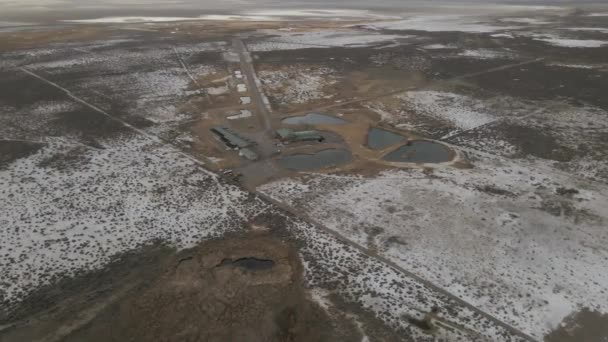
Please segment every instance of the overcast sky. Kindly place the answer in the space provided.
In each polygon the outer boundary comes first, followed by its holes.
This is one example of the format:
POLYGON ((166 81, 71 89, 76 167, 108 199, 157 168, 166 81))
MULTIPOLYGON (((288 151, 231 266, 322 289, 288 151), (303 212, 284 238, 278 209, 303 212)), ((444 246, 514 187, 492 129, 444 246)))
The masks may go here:
MULTIPOLYGON (((0 0, 0 20, 5 20, 16 13, 36 13, 40 15, 47 13, 57 16, 69 16, 76 12, 81 13, 99 14, 108 15, 111 11, 113 15, 119 14, 135 15, 153 12, 165 14, 196 16, 213 12, 236 12, 241 13, 250 9, 287 8, 309 8, 362 9, 373 9, 377 10, 388 9, 401 9, 405 10, 409 7, 421 5, 427 7, 438 6, 442 3, 451 5, 466 2, 484 3, 487 7, 490 3, 507 4, 568 4, 572 6, 585 2, 594 0, 378 0, 373 1, 367 0, 0 0)), ((597 2, 602 2, 602 0, 595 0, 597 2)))
POLYGON ((270 3, 279 4, 289 4, 293 3, 306 4, 321 4, 330 3, 335 6, 348 7, 354 5, 358 7, 365 4, 372 6, 379 3, 386 3, 393 4, 419 2, 417 3, 442 2, 475 2, 498 3, 570 3, 584 2, 579 0, 384 0, 376 1, 354 0, 343 1, 337 0, 330 1, 322 0, 0 0, 0 5, 2 9, 15 9, 19 8, 24 9, 44 9, 64 7, 77 8, 113 7, 152 6, 166 6, 205 7, 210 6, 218 8, 224 8, 236 5, 240 3, 247 4, 266 4, 270 3))

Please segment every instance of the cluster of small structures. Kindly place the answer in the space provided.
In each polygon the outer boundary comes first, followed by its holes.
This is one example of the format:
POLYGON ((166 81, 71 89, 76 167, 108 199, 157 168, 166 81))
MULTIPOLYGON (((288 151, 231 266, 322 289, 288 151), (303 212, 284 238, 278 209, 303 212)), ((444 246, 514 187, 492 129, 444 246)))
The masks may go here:
POLYGON ((258 159, 258 155, 250 148, 255 145, 255 142, 242 137, 228 128, 224 127, 215 127, 210 130, 214 133, 229 147, 235 149, 239 150, 239 155, 249 160, 254 161, 258 159))

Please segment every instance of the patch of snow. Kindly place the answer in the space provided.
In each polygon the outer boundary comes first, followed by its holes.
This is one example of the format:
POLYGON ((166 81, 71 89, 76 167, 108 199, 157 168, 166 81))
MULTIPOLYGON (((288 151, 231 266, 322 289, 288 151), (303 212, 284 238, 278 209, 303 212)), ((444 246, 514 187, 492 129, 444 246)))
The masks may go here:
MULTIPOLYGON (((394 120, 395 116, 393 113, 390 113, 384 109, 380 106, 369 105, 367 104, 366 103, 365 107, 380 115, 382 121, 391 122, 394 120)), ((407 126, 401 125, 396 125, 399 127, 405 127, 407 126)), ((409 126, 408 126, 410 128, 414 128, 409 126)))
POLYGON ((365 246, 372 238, 379 253, 423 278, 433 282, 489 313, 540 339, 574 309, 582 305, 606 313, 608 298, 603 295, 608 279, 605 263, 606 253, 602 247, 608 239, 604 225, 608 190, 605 185, 581 182, 579 178, 556 172, 549 163, 539 160, 514 160, 466 150, 475 160, 475 168, 466 170, 436 168, 431 177, 418 170, 389 171, 374 177, 361 177, 344 175, 308 174, 302 178, 281 180, 262 186, 259 190, 274 198, 294 205, 352 242, 365 246), (584 190, 585 201, 570 199, 555 193, 557 185, 584 190), (543 208, 562 205, 577 213, 556 215, 543 208), (365 227, 380 227, 379 233, 367 234, 365 227), (298 184, 307 184, 306 191, 300 192, 298 184), (504 190, 504 193, 489 191, 484 189, 504 190))
POLYGON ((608 28, 592 27, 572 27, 570 28, 562 28, 563 30, 578 31, 591 31, 595 32, 608 33, 608 28))
POLYGON ((79 56, 75 58, 55 60, 53 61, 37 63, 30 64, 28 67, 34 70, 39 69, 54 69, 56 68, 61 69, 94 64, 97 63, 102 63, 106 61, 108 57, 101 56, 97 56, 93 54, 84 54, 86 55, 79 56))
POLYGON ((366 28, 375 29, 402 30, 410 30, 435 32, 450 31, 480 33, 487 33, 509 29, 519 28, 517 27, 506 27, 482 22, 481 19, 469 16, 457 15, 422 15, 411 17, 403 20, 371 23, 365 26, 366 28))
POLYGON ((514 38, 516 37, 512 34, 508 33, 495 33, 497 34, 492 34, 491 37, 498 38, 514 38))
POLYGON ((281 104, 289 104, 291 103, 300 104, 324 98, 331 95, 326 95, 323 91, 326 85, 330 85, 335 83, 334 70, 329 68, 315 67, 302 68, 297 66, 293 66, 283 70, 261 70, 258 74, 262 82, 267 93, 276 101, 281 104))
POLYGON ((232 20, 257 21, 271 21, 296 20, 340 20, 385 19, 395 19, 400 17, 385 15, 364 10, 324 9, 317 9, 313 10, 303 9, 265 9, 259 10, 249 11, 245 14, 213 15, 207 15, 201 16, 202 19, 209 20, 231 21, 232 20))
POLYGON ((458 54, 458 56, 463 57, 468 57, 480 59, 488 59, 509 58, 513 58, 513 54, 509 52, 499 50, 487 49, 479 49, 475 50, 466 50, 458 54))
POLYGON ((537 18, 521 17, 517 18, 506 18, 498 19, 502 22, 522 23, 529 24, 541 25, 546 24, 551 24, 552 22, 537 18))
POLYGON ((439 49, 452 49, 459 48, 455 45, 449 44, 429 44, 431 45, 426 45, 422 47, 425 49, 430 49, 428 50, 439 49))
POLYGON ((289 32, 274 30, 261 30, 258 32, 273 36, 257 42, 247 44, 248 50, 253 51, 262 51, 285 50, 312 48, 347 47, 362 47, 375 45, 390 42, 396 43, 398 38, 400 40, 411 37, 409 36, 382 34, 345 29, 343 30, 325 30, 301 32, 289 32))
POLYGON ((189 85, 190 81, 187 76, 186 77, 181 69, 171 69, 167 70, 160 70, 151 72, 139 73, 135 74, 140 85, 145 85, 150 91, 150 96, 170 96, 182 93, 189 85))
POLYGON ((432 116, 440 119, 449 121, 457 127, 466 130, 471 129, 494 121, 497 119, 484 110, 475 100, 463 95, 445 92, 433 91, 411 91, 397 97, 406 102, 407 106, 418 113, 432 116))
POLYGON ((45 102, 43 103, 39 103, 28 111, 32 114, 30 115, 39 116, 44 116, 51 117, 55 114, 65 112, 73 111, 78 107, 72 102, 45 102))
MULTIPOLYGON (((303 222, 292 222, 288 219, 287 226, 300 240, 305 242, 301 254, 307 286, 311 288, 330 286, 332 294, 338 293, 362 305, 366 309, 378 314, 381 319, 390 321, 402 327, 408 326, 403 316, 415 317, 428 310, 434 305, 445 308, 448 301, 446 297, 439 295, 425 284, 406 276, 393 268, 378 263, 376 259, 367 257, 355 248, 343 242, 319 227, 303 222), (420 302, 421 295, 424 299, 424 303, 420 302), (319 272, 326 269, 332 272, 319 272), (344 276, 339 279, 336 274, 344 276)), ((511 334, 485 317, 481 317, 468 308, 460 306, 453 313, 446 312, 442 315, 445 319, 477 332, 493 341, 500 341, 511 334)), ((449 331, 445 330, 438 335, 441 339, 452 341, 469 339, 462 335, 460 330, 449 331)), ((415 328, 407 332, 415 340, 423 340, 427 338, 415 328)), ((282 182, 285 186, 284 191, 291 192, 289 187, 296 182, 282 182)))
POLYGON ((49 142, 46 147, 30 157, 19 159, 0 170, 0 184, 3 190, 0 194, 0 222, 12 229, 0 230, 0 272, 4 280, 0 286, 0 296, 4 301, 14 302, 38 286, 50 283, 55 275, 64 274, 68 275, 79 269, 97 269, 111 261, 112 256, 161 239, 179 248, 193 247, 200 240, 239 228, 241 219, 237 212, 241 207, 246 195, 233 186, 223 183, 175 150, 152 143, 148 138, 140 137, 104 143, 104 149, 86 149, 57 140, 49 142), (81 159, 69 167, 54 166, 53 162, 65 157, 69 152, 81 159))
POLYGON ((7 139, 14 138, 39 140, 36 136, 35 132, 45 131, 52 127, 52 123, 60 113, 71 112, 82 108, 73 102, 63 101, 40 101, 24 107, 19 110, 13 107, 5 106, 0 105, 0 111, 3 115, 0 115, 0 138, 7 139), (23 126, 28 129, 19 129, 23 126))
POLYGON ((241 93, 246 92, 247 92, 247 86, 244 84, 237 84, 237 91, 241 93))
POLYGON ((299 17, 307 19, 330 19, 332 20, 343 19, 397 19, 401 17, 377 13, 367 10, 335 9, 316 9, 312 10, 306 9, 266 9, 262 10, 252 11, 250 13, 255 16, 260 16, 284 18, 297 18, 299 17))
POLYGON ((134 23, 157 22, 167 22, 186 21, 201 20, 201 17, 162 17, 130 16, 126 16, 122 17, 118 16, 119 17, 106 17, 91 19, 65 20, 61 20, 61 22, 74 23, 88 24, 105 23, 134 23))
POLYGON ((321 289, 314 289, 310 291, 311 299, 316 303, 322 308, 327 311, 332 307, 333 307, 333 305, 331 301, 328 297, 329 297, 329 292, 321 289))
POLYGON ((593 69, 596 67, 592 65, 576 64, 557 63, 552 63, 548 65, 555 66, 569 68, 588 69, 593 69))
POLYGON ((561 47, 578 48, 597 48, 602 47, 608 45, 608 41, 596 40, 569 39, 565 38, 537 38, 534 40, 542 41, 548 43, 552 45, 561 47))
POLYGON ((35 49, 29 49, 12 52, 4 53, 2 60, 12 58, 19 59, 23 59, 19 61, 23 63, 23 60, 27 60, 31 63, 32 61, 37 59, 41 57, 46 57, 51 56, 58 53, 62 51, 61 49, 47 48, 39 48, 35 49))
MULTIPOLYGON (((157 124, 165 123, 176 122, 189 119, 191 115, 185 114, 181 114, 175 105, 166 104, 164 105, 151 106, 146 112, 145 117, 147 120, 157 124)), ((137 104, 142 107, 145 105, 137 104)))
POLYGON ((222 54, 223 59, 227 62, 236 63, 240 62, 240 58, 239 54, 233 51, 227 51, 222 54))
POLYGON ((225 94, 229 92, 229 90, 228 86, 221 86, 217 87, 212 87, 206 88, 206 92, 210 95, 220 95, 225 94))
POLYGON ((187 56, 192 55, 202 52, 216 52, 225 51, 228 46, 228 43, 224 41, 215 41, 211 42, 201 42, 193 44, 180 44, 174 48, 181 54, 187 56))
POLYGON ((175 140, 182 143, 191 144, 195 142, 196 141, 194 137, 191 134, 187 133, 183 133, 181 134, 175 138, 175 140))
POLYGON ((549 34, 530 33, 526 35, 538 41, 542 41, 552 45, 561 47, 578 48, 598 48, 603 46, 608 45, 608 41, 598 40, 577 39, 569 38, 565 38, 557 35, 549 34))
POLYGON ((575 312, 579 309, 572 301, 568 299, 568 294, 560 293, 556 293, 554 289, 554 293, 547 293, 546 296, 550 299, 546 300, 549 302, 547 309, 547 316, 543 320, 543 325, 546 331, 551 331, 559 327, 559 325, 566 317, 575 312))
POLYGON ((8 21, 0 20, 0 27, 4 27, 21 26, 26 26, 34 24, 30 22, 26 22, 8 21))
POLYGON ((240 112, 239 114, 231 115, 226 118, 229 120, 235 120, 239 119, 248 118, 252 116, 252 115, 251 111, 247 110, 240 110, 240 112))
POLYGON ((251 97, 240 97, 240 103, 244 105, 250 104, 251 102, 251 97))

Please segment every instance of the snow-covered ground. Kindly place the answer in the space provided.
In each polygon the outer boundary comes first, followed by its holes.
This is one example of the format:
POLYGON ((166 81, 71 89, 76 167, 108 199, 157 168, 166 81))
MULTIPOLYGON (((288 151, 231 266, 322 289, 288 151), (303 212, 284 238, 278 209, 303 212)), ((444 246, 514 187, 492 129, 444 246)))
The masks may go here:
POLYGON ((564 28, 565 30, 576 31, 588 31, 595 32, 608 33, 608 28, 598 27, 571 27, 569 28, 564 28))
POLYGON ((507 59, 514 58, 514 54, 510 52, 501 50, 491 49, 478 49, 474 50, 470 49, 467 49, 457 55, 457 56, 462 57, 467 57, 479 59, 498 59, 496 58, 507 59))
POLYGON ((585 69, 593 69, 597 66, 592 65, 580 64, 575 64, 557 63, 552 63, 551 66, 555 66, 568 68, 585 69))
POLYGON ((301 104, 329 97, 332 94, 325 94, 323 90, 327 86, 335 83, 335 71, 329 68, 319 67, 300 67, 296 64, 286 69, 278 70, 259 70, 258 75, 262 82, 266 93, 277 103, 286 105, 292 103, 297 104, 301 104))
MULTIPOLYGON (((200 55, 218 53, 224 51, 227 45, 224 41, 181 44, 175 47, 150 45, 143 41, 122 38, 89 42, 81 44, 62 44, 48 51, 26 50, 13 53, 9 56, 28 62, 27 69, 39 73, 43 73, 56 82, 77 92, 87 99, 102 105, 114 101, 123 103, 122 111, 135 120, 143 119, 156 125, 146 128, 158 135, 168 131, 181 121, 191 119, 192 113, 184 112, 180 108, 191 94, 196 94, 198 90, 194 80, 218 72, 220 66, 211 62, 203 64, 196 60, 200 55), (65 73, 81 73, 80 79, 72 86, 72 81, 62 79, 65 73)), ((221 94, 230 91, 226 86, 206 89, 211 94, 221 94)))
MULTIPOLYGON (((4 106, 0 136, 2 143, 19 144, 24 132, 38 149, 0 166, 0 221, 5 228, 0 233, 0 271, 5 278, 0 284, 0 295, 4 308, 14 305, 34 290, 59 278, 80 272, 102 268, 118 255, 159 240, 179 248, 189 247, 203 240, 243 229, 260 214, 274 216, 267 222, 278 225, 274 229, 288 231, 292 239, 301 243, 300 251, 306 270, 306 285, 311 288, 331 289, 333 293, 374 313, 389 326, 402 329, 421 342, 431 339, 408 324, 402 314, 420 318, 434 305, 450 309, 443 313, 444 319, 467 329, 479 332, 493 341, 520 341, 506 329, 416 278, 364 253, 326 232, 320 227, 289 215, 265 201, 226 182, 200 167, 199 163, 179 150, 139 131, 124 129, 104 132, 107 136, 97 137, 97 144, 92 146, 78 142, 78 128, 57 120, 64 112, 78 110, 85 116, 88 110, 66 98, 62 100, 42 100, 20 109, 4 106), (72 128, 65 130, 58 129, 66 124, 72 128)), ((466 330, 442 331, 447 339, 468 339, 466 330)))
POLYGON ((309 174, 298 178, 279 181, 263 186, 261 190, 276 199, 288 202, 352 241, 378 251, 406 269, 437 284, 464 299, 540 339, 570 313, 586 306, 605 312, 608 307, 608 276, 605 270, 608 254, 603 246, 608 242, 608 232, 604 229, 607 219, 604 208, 608 203, 608 188, 604 185, 584 182, 554 170, 543 160, 512 160, 467 150, 475 165, 473 169, 437 169, 430 175, 417 171, 391 171, 372 177, 309 174), (571 192, 562 189, 577 189, 571 192))
POLYGON ((512 18, 504 18, 500 19, 500 21, 510 23, 521 23, 526 24, 541 25, 553 23, 550 21, 548 21, 541 18, 520 17, 514 17, 512 18))
MULTIPOLYGON (((5 304, 13 304, 39 286, 53 281, 57 277, 103 267, 116 255, 159 240, 179 248, 189 247, 200 241, 232 231, 245 229, 245 222, 256 218, 258 214, 274 215, 277 229, 286 229, 294 239, 302 243, 301 253, 305 263, 307 287, 332 289, 333 292, 370 310, 390 326, 403 328, 421 341, 426 341, 424 334, 408 325, 401 315, 420 317, 434 305, 453 308, 442 315, 449 321, 479 332, 493 340, 518 341, 502 327, 423 283, 339 240, 319 227, 291 216, 202 169, 188 157, 171 147, 161 145, 143 136, 126 135, 121 138, 103 141, 103 149, 87 148, 59 138, 45 138, 43 147, 34 154, 17 160, 0 170, 1 202, 0 220, 6 228, 0 232, 0 247, 3 252, 0 263, 4 281, 0 285, 0 295, 5 304)), ((447 338, 467 336, 463 331, 445 332, 447 338)))
POLYGON ((260 30, 258 33, 270 36, 264 39, 247 44, 247 49, 254 52, 259 51, 287 50, 311 48, 350 47, 361 47, 402 42, 412 37, 405 35, 382 34, 351 29, 334 30, 324 29, 324 30, 300 32, 269 30, 260 30))
POLYGON ((308 286, 327 289, 327 285, 335 292, 373 312, 382 320, 392 326, 404 329, 407 336, 417 341, 436 341, 436 339, 472 341, 482 340, 499 341, 525 341, 521 338, 479 313, 447 296, 440 293, 415 277, 409 276, 384 263, 372 258, 317 226, 298 220, 288 219, 284 224, 304 245, 301 255, 304 261, 305 276, 308 286), (433 306, 450 309, 443 311, 442 320, 463 327, 464 331, 460 329, 439 331, 437 336, 429 336, 407 324, 407 317, 421 318, 433 306), (477 332, 468 335, 467 330, 477 332))
POLYGON ((264 9, 262 10, 252 10, 227 14, 210 14, 188 17, 135 16, 125 16, 103 17, 91 19, 83 19, 61 20, 67 23, 94 24, 137 23, 192 21, 201 20, 224 21, 270 21, 293 20, 347 20, 380 19, 396 19, 401 17, 377 13, 369 10, 329 9, 319 9, 315 10, 305 9, 264 9))
POLYGON ((200 171, 199 166, 173 149, 160 146, 145 137, 125 137, 118 140, 103 141, 103 149, 87 148, 61 138, 43 139, 45 146, 30 157, 19 159, 0 170, 1 202, 0 221, 6 228, 1 231, 0 248, 3 252, 0 262, 3 279, 0 296, 5 301, 14 301, 31 290, 50 281, 59 274, 71 274, 77 270, 98 268, 108 263, 112 256, 158 239, 164 240, 181 248, 192 246, 199 241, 238 227, 245 214, 263 208, 252 203, 244 204, 246 195, 235 187, 220 182, 215 175, 200 171))
POLYGON ((371 29, 406 30, 427 31, 431 32, 452 31, 476 33, 486 33, 511 29, 518 28, 518 26, 508 26, 498 25, 486 22, 482 19, 471 16, 455 15, 420 15, 401 20, 381 22, 371 23, 364 27, 371 29))
POLYGON ((605 269, 608 253, 603 246, 608 241, 607 216, 604 209, 608 203, 608 186, 591 179, 602 179, 607 169, 605 158, 606 145, 602 137, 608 132, 607 113, 602 108, 569 104, 558 101, 525 100, 506 96, 480 96, 436 90, 409 91, 385 102, 377 101, 368 105, 386 122, 430 136, 426 129, 439 128, 442 133, 437 138, 447 139, 473 163, 473 169, 462 169, 439 167, 429 173, 416 170, 387 171, 375 176, 339 175, 309 173, 298 177, 276 181, 261 187, 261 191, 278 200, 284 201, 301 210, 353 242, 376 251, 409 271, 435 283, 480 308, 540 339, 559 324, 564 317, 586 306, 605 313, 608 307, 608 274, 605 269), (530 138, 529 144, 553 144, 547 155, 562 150, 577 151, 583 144, 589 151, 575 153, 569 161, 554 162, 551 155, 527 156, 520 137, 509 136, 510 129, 539 135, 539 139, 530 138))
POLYGON ((423 46, 424 49, 434 50, 439 49, 455 49, 459 47, 455 45, 439 44, 430 44, 428 45, 423 46))
POLYGON ((297 17, 309 19, 310 18, 320 18, 333 20, 337 18, 346 18, 359 19, 363 18, 386 19, 400 18, 397 16, 393 16, 379 13, 368 10, 342 9, 265 9, 249 12, 253 15, 275 17, 297 17))
POLYGON ((537 41, 544 42, 553 46, 573 48, 598 48, 608 45, 608 40, 581 38, 573 34, 580 32, 587 32, 608 33, 608 28, 588 27, 574 27, 572 28, 562 28, 554 30, 546 30, 541 33, 539 32, 521 30, 517 31, 505 32, 492 34, 491 36, 497 38, 529 37, 537 41))
POLYGON ((82 19, 66 20, 62 20, 63 22, 72 23, 90 24, 111 23, 135 23, 158 22, 169 22, 186 21, 201 20, 201 17, 153 17, 135 16, 123 17, 117 16, 119 17, 105 17, 90 19, 82 19))
POLYGON ((529 37, 534 40, 544 42, 554 46, 572 48, 599 48, 608 45, 608 40, 588 39, 583 39, 570 35, 563 35, 567 30, 562 28, 561 32, 545 32, 541 33, 535 32, 522 32, 514 33, 514 35, 524 37, 529 37))
POLYGON ((495 33, 497 34, 492 34, 491 37, 498 38, 514 38, 515 36, 513 34, 509 33, 495 33))
POLYGON ((227 117, 228 120, 235 120, 247 118, 251 117, 252 115, 251 111, 247 110, 240 110, 239 114, 236 114, 228 116, 227 117))
POLYGON ((597 48, 602 47, 608 45, 608 40, 579 39, 563 38, 551 36, 551 37, 534 38, 535 40, 542 41, 550 44, 555 46, 573 48, 597 48))
POLYGON ((493 116, 481 102, 470 97, 453 93, 437 91, 411 91, 397 97, 402 100, 406 107, 410 110, 416 113, 430 116, 451 123, 456 129, 465 130, 474 128, 495 121, 497 118, 493 116))
MULTIPOLYGON (((608 163, 606 157, 607 146, 604 137, 608 132, 607 113, 604 109, 590 105, 577 106, 561 101, 526 100, 502 95, 486 96, 435 90, 411 91, 394 97, 400 102, 386 101, 377 101, 366 106, 381 116, 382 121, 398 127, 414 131, 424 136, 443 140, 456 145, 471 148, 505 157, 518 157, 530 155, 558 162, 557 167, 579 177, 604 181, 608 180, 608 163)), ((560 64, 548 63, 557 68, 574 68, 587 69, 594 66, 560 64)))

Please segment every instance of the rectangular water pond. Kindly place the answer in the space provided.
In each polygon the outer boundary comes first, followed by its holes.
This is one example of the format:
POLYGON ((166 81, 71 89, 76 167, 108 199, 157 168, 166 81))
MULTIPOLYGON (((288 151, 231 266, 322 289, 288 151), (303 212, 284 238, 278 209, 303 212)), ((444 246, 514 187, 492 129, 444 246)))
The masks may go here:
POLYGON ((384 156, 383 160, 394 162, 421 163, 436 163, 447 162, 452 159, 452 151, 444 145, 429 141, 419 140, 417 141, 413 141, 406 145, 401 146, 396 150, 384 156))
POLYGON ((326 149, 313 154, 295 154, 286 156, 278 160, 279 165, 283 168, 300 171, 306 171, 331 167, 342 165, 348 163, 351 159, 351 154, 349 151, 341 149, 326 149))

